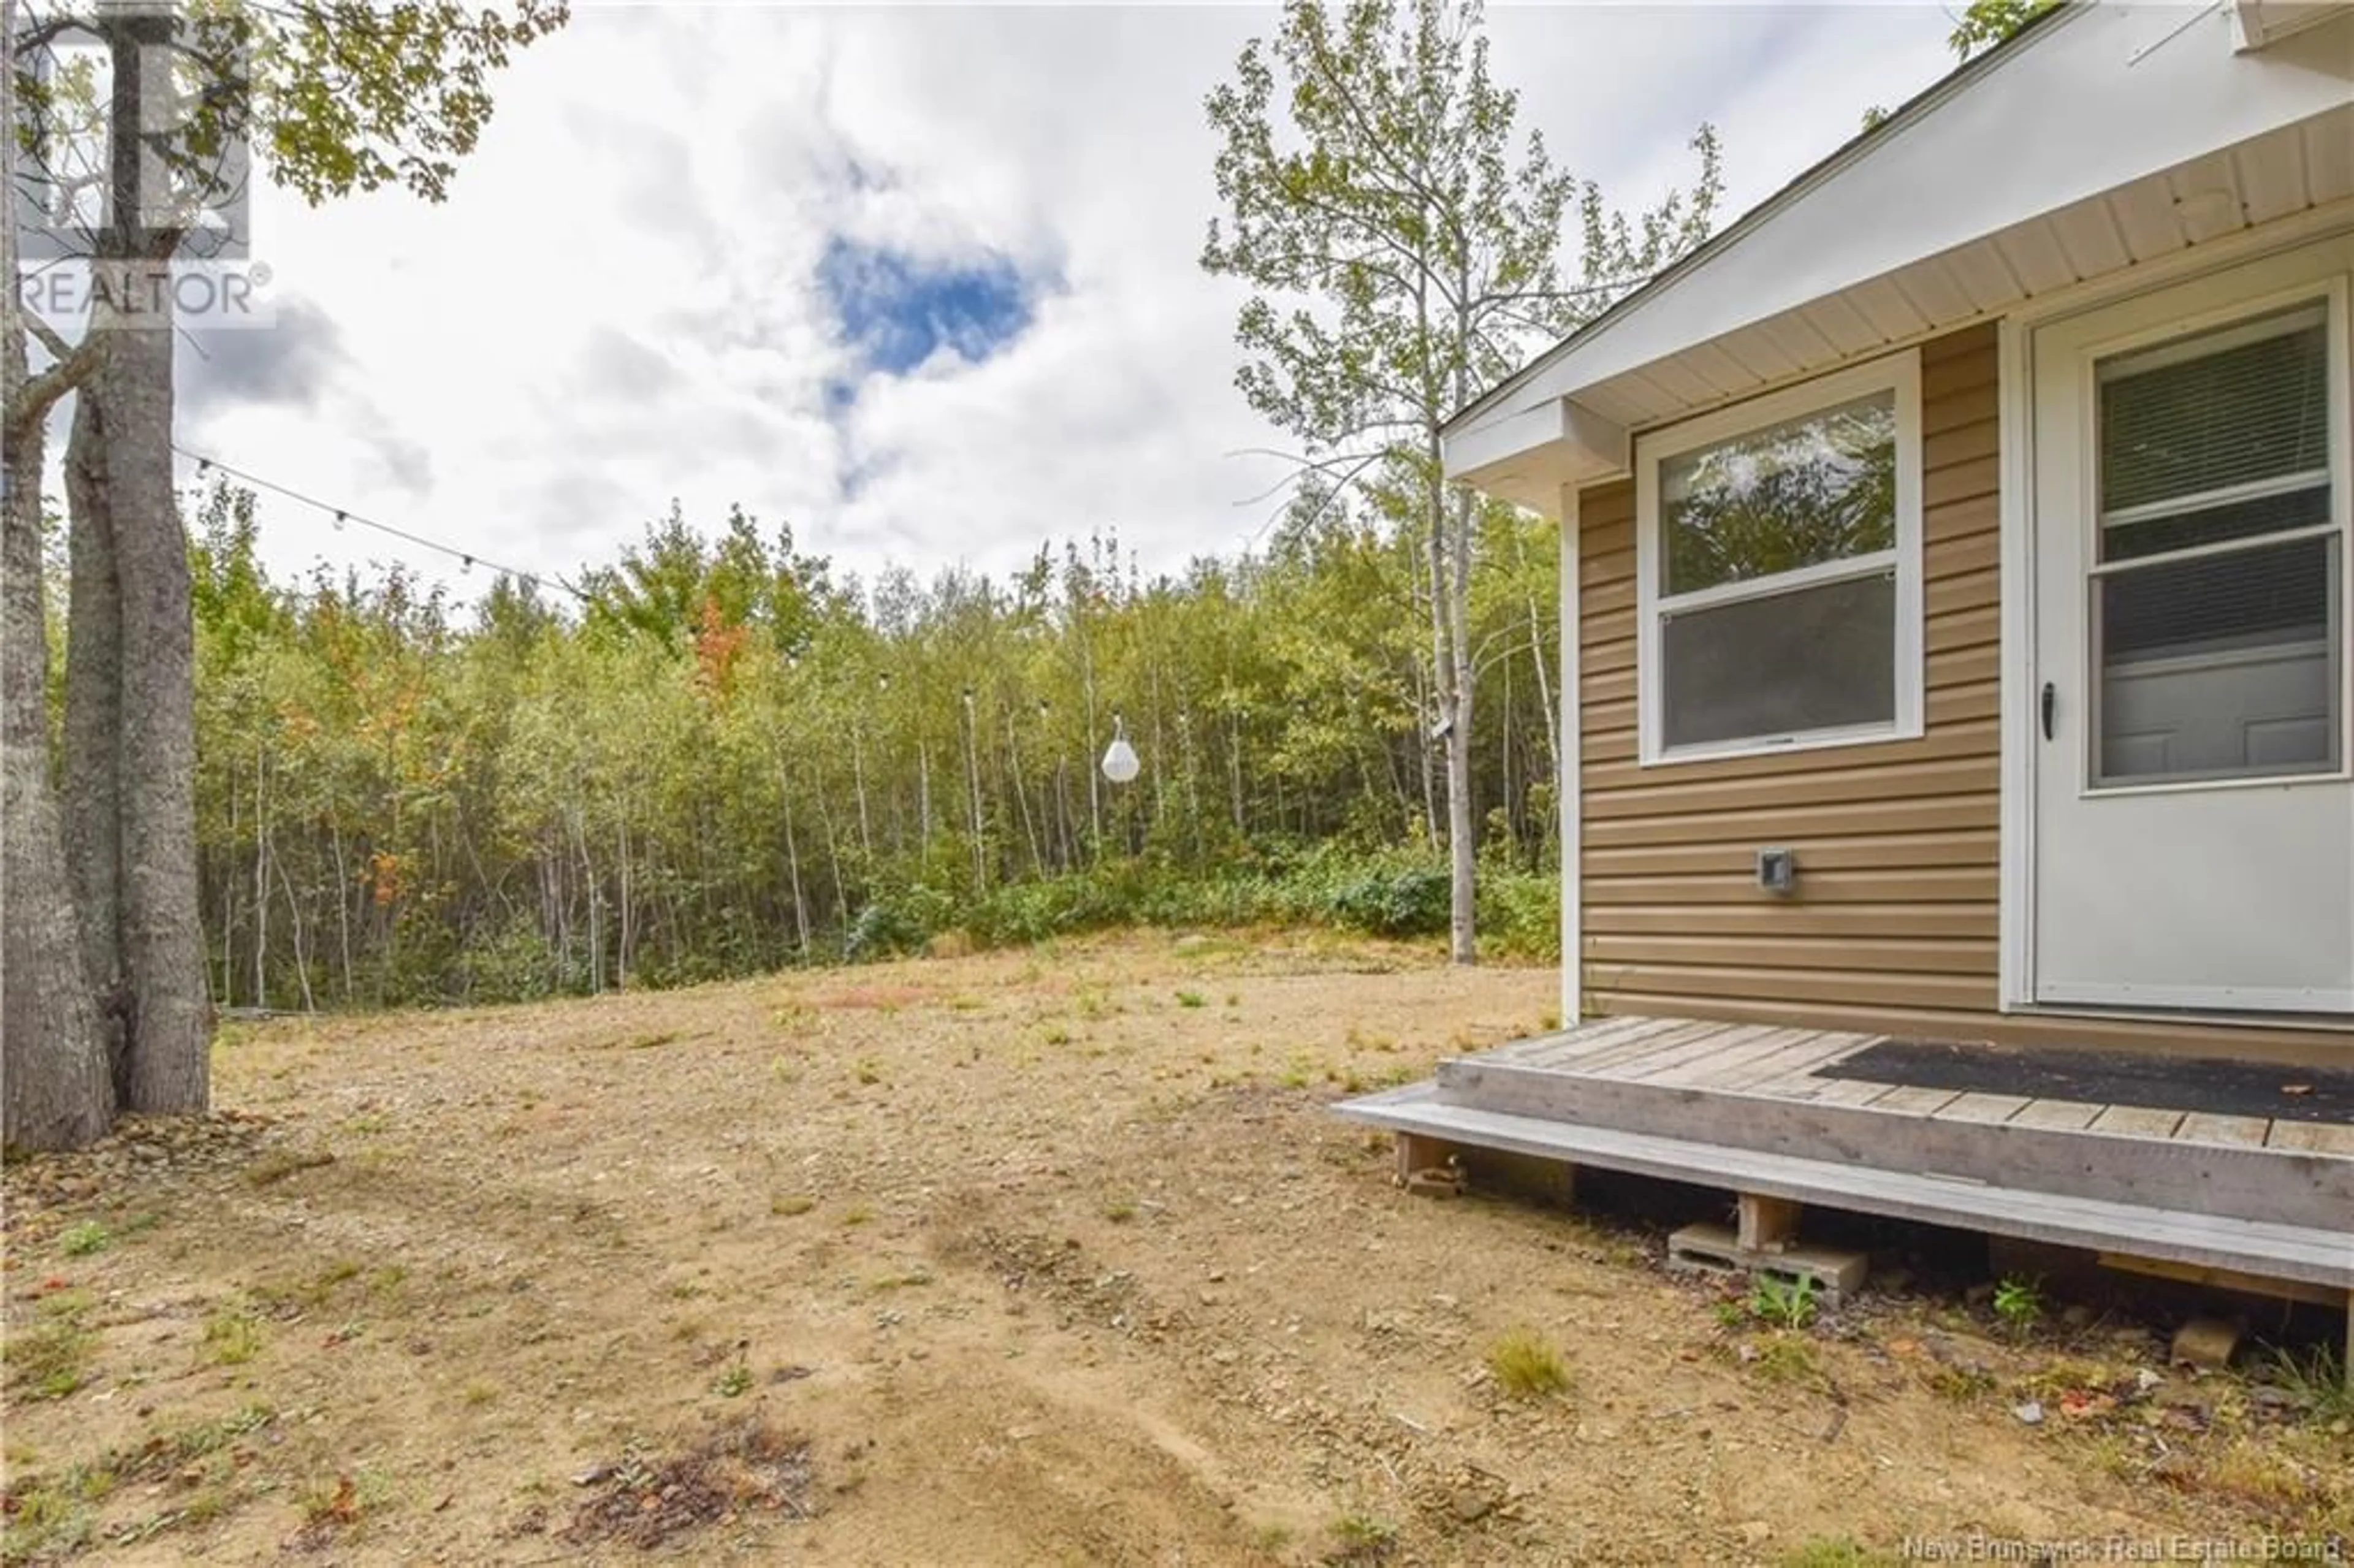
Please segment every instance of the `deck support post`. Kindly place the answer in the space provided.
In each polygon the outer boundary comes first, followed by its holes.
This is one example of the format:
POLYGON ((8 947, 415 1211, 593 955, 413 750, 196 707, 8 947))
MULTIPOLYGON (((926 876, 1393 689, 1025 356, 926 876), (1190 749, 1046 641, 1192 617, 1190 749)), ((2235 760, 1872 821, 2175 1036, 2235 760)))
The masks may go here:
POLYGON ((1401 1131, 1394 1135, 1396 1163, 1395 1178, 1399 1185, 1405 1186, 1416 1172, 1449 1166, 1457 1156, 1458 1146, 1441 1139, 1423 1135, 1401 1131))
POLYGON ((1737 1241, 1742 1250, 1755 1252, 1782 1252, 1795 1241, 1803 1206, 1796 1201, 1744 1192, 1737 1195, 1737 1241))

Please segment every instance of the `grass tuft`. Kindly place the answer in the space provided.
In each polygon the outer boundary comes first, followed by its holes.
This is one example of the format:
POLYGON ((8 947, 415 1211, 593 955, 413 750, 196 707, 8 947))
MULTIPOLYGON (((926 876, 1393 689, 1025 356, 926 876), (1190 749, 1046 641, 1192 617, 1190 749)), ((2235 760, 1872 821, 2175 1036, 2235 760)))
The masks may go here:
POLYGON ((1524 1398, 1545 1396, 1565 1392, 1572 1383, 1568 1368, 1557 1351, 1532 1330, 1522 1327, 1511 1330, 1490 1345, 1486 1354, 1486 1366, 1499 1387, 1510 1396, 1524 1398))

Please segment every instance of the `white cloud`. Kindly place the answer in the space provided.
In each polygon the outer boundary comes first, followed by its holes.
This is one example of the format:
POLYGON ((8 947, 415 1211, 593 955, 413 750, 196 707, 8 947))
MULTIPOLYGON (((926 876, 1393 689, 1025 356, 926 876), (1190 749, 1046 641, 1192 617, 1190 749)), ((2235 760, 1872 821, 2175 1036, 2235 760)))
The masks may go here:
MULTIPOLYGON (((256 239, 302 319, 334 330, 285 359, 300 387, 254 395, 255 355, 222 345, 239 376, 186 405, 187 444, 356 511, 535 571, 606 560, 676 496, 708 528, 737 501, 847 568, 1017 566, 1041 543, 1113 525, 1151 569, 1248 541, 1269 508, 1242 506, 1280 471, 1235 450, 1278 444, 1233 390, 1235 285, 1202 275, 1195 261, 1214 200, 1203 98, 1276 15, 1262 8, 785 10, 583 8, 569 31, 525 54, 500 86, 498 117, 442 207, 388 192, 314 210, 268 200, 256 239), (931 260, 1002 256, 1051 283, 1024 334, 979 366, 944 353, 907 376, 868 376, 846 415, 828 408, 827 385, 859 374, 814 277, 834 235, 931 260)), ((1946 16, 1931 6, 1514 6, 1491 13, 1492 66, 1560 161, 1631 206, 1689 176, 1688 135, 1705 118, 1722 132, 1735 211, 1854 133, 1866 106, 1897 102, 1945 69, 1946 16)), ((400 557, 450 577, 450 565, 265 498, 265 546, 274 567, 400 557)))

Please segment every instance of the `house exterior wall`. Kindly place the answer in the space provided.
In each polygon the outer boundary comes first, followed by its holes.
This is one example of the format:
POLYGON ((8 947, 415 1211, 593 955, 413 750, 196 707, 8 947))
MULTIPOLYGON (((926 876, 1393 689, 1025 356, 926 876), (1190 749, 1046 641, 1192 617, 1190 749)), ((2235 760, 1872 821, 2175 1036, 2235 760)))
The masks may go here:
POLYGON ((1920 738, 1780 755, 1638 766, 1636 504, 1630 481, 1588 489, 1579 494, 1580 961, 1585 1008, 1599 1013, 1697 1017, 1907 1033, 1922 1037, 2096 1044, 2155 1050, 2354 1062, 2354 1032, 1999 1013, 1998 1002, 1999 713, 1999 377, 1997 330, 1988 324, 1952 334, 1921 346, 1925 727, 1920 738), (1754 850, 1769 844, 1795 848, 1800 871, 1794 896, 1767 895, 1754 886, 1754 850))

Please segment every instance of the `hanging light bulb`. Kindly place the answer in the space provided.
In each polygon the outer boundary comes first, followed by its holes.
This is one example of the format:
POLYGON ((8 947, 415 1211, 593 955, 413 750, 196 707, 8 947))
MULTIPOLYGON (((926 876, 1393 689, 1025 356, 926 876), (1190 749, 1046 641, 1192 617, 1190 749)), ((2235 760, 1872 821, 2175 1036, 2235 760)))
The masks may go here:
POLYGON ((1140 762, 1136 752, 1126 737, 1123 719, 1115 713, 1115 735, 1101 760, 1101 771, 1108 779, 1116 784, 1123 784, 1132 781, 1140 772, 1140 762))

